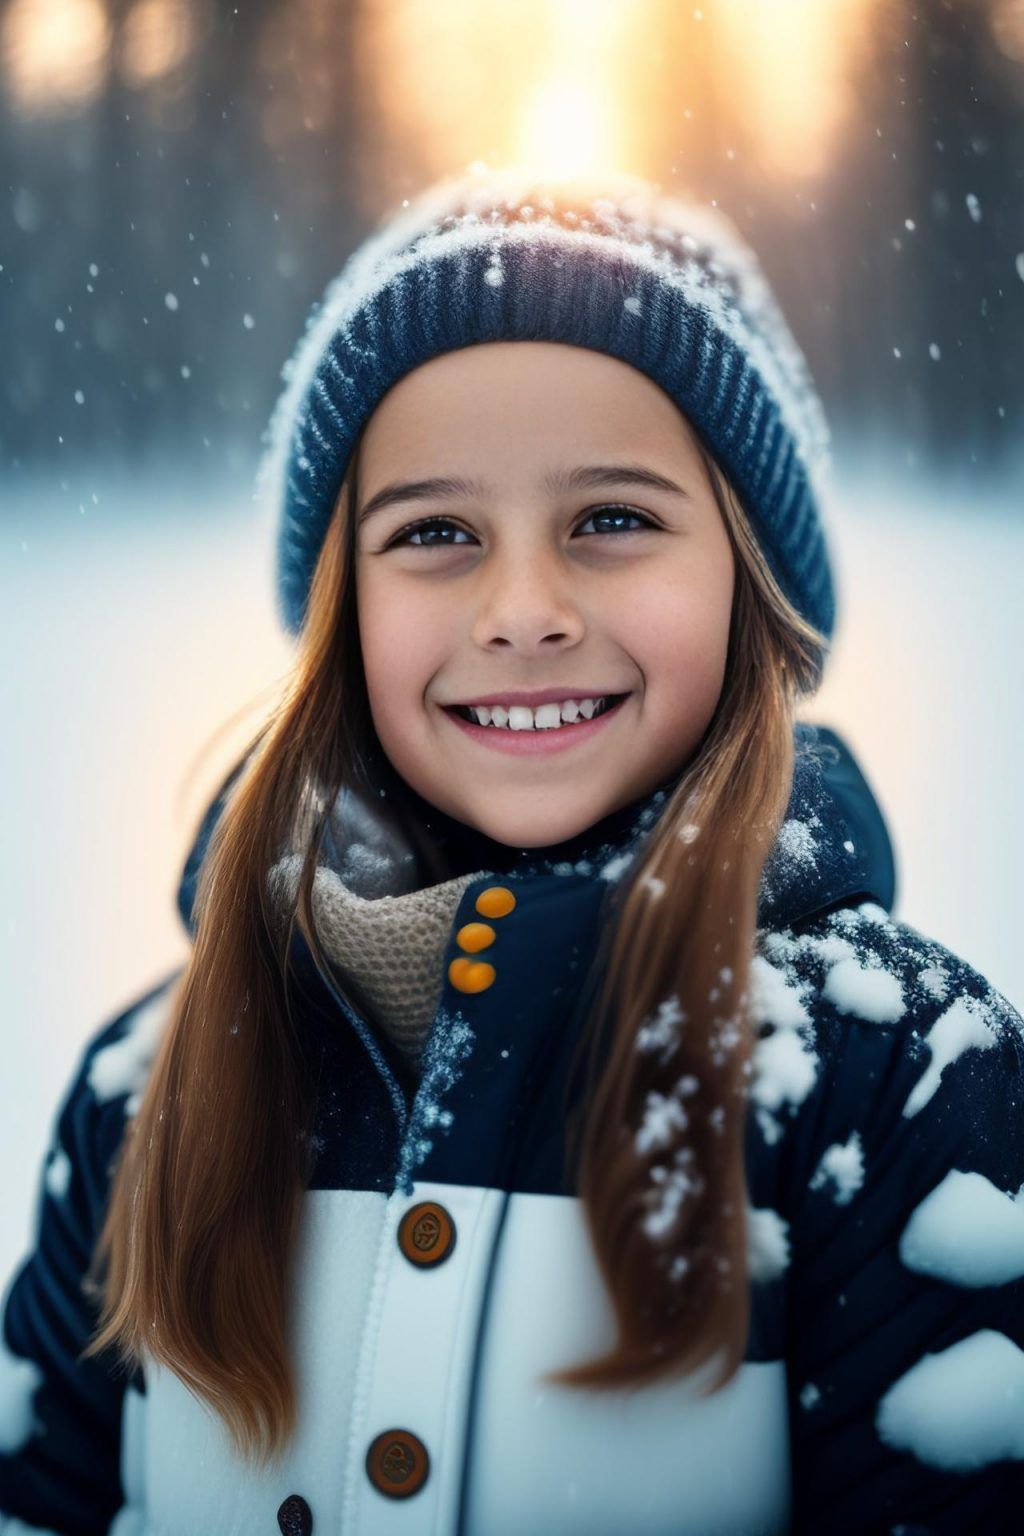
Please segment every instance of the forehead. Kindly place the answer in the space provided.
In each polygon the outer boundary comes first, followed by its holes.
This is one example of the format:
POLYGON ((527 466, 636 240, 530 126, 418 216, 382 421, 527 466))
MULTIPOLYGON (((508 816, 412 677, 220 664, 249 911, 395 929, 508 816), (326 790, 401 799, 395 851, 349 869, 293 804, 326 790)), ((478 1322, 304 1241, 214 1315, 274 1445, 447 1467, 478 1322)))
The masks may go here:
POLYGON ((482 459, 512 471, 526 458, 550 467, 600 451, 603 461, 656 453, 682 467, 698 455, 694 430, 673 400, 643 372, 601 351, 554 342, 505 341, 480 344, 441 354, 403 376, 379 402, 363 431, 361 462, 364 477, 393 472, 396 468, 423 473, 450 473, 453 453, 459 453, 463 470, 482 459))

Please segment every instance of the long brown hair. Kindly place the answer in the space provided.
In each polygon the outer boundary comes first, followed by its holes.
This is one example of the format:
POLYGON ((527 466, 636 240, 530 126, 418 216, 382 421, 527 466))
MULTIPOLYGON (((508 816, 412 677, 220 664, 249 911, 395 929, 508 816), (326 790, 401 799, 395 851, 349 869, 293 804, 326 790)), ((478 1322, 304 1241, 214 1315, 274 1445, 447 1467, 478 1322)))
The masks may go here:
MULTIPOLYGON (((298 1404, 288 1346, 287 1307, 303 1192, 310 1176, 314 1096, 302 1068, 301 1031, 292 1010, 287 955, 296 922, 325 974, 333 975, 317 941, 310 896, 320 842, 333 799, 345 785, 368 782, 375 745, 356 620, 354 551, 360 448, 357 440, 319 558, 294 665, 269 721, 251 740, 202 862, 195 901, 195 936, 137 1113, 127 1127, 86 1287, 101 1303, 98 1327, 84 1355, 115 1345, 127 1366, 161 1362, 221 1415, 243 1457, 263 1462, 284 1452, 295 1428, 298 1404), (287 932, 269 908, 266 873, 287 845, 305 852, 287 932)), ((785 814, 792 784, 794 705, 818 686, 828 642, 785 600, 725 474, 697 440, 733 548, 736 574, 726 674, 715 716, 620 888, 607 968, 593 1013, 590 1045, 608 1035, 603 1068, 587 1094, 577 1186, 618 1327, 617 1345, 604 1357, 548 1378, 569 1385, 606 1389, 691 1370, 716 1357, 719 1388, 734 1374, 744 1355, 748 1329, 744 1128, 752 1030, 746 1009, 760 872, 785 814), (636 1136, 648 1108, 675 1099, 658 1135, 636 1136), (659 1027, 667 1004, 679 1039, 670 1050, 659 1027)))

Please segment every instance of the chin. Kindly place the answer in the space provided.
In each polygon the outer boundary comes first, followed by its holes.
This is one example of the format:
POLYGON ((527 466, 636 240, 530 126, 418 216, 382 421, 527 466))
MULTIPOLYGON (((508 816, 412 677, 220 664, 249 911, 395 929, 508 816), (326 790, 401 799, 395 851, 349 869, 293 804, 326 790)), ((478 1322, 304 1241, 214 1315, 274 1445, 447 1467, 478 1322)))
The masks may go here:
POLYGON ((514 848, 541 848, 563 842, 586 830, 599 816, 581 820, 579 816, 553 818, 546 822, 534 812, 527 810, 520 815, 497 819, 492 816, 472 820, 476 830, 495 841, 514 848))

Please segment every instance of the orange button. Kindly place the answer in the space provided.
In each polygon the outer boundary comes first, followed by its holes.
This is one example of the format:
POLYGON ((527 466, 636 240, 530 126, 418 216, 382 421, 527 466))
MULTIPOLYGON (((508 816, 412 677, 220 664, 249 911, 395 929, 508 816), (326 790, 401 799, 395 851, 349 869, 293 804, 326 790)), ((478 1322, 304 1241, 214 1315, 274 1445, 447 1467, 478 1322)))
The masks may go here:
POLYGON ((438 1265, 449 1256, 454 1247, 456 1234, 455 1225, 449 1213, 441 1204, 431 1201, 422 1201, 409 1208, 402 1218, 398 1228, 398 1243, 403 1254, 416 1266, 425 1267, 438 1265))
POLYGON ((397 1428, 387 1430, 375 1437, 367 1451, 365 1466, 370 1480, 381 1493, 391 1498, 404 1498, 416 1493, 425 1482, 429 1472, 429 1457, 424 1443, 409 1430, 397 1428))
POLYGON ((453 986, 463 993, 479 993, 492 985, 496 976, 495 968, 487 962, 471 960, 465 957, 457 957, 449 964, 448 975, 453 986))
POLYGON ((512 911, 516 904, 516 898, 507 887, 493 886, 480 892, 475 901, 476 910, 482 915, 489 918, 503 917, 512 911))
POLYGON ((475 953, 493 944, 496 937, 495 929, 488 924, 471 922, 460 928, 456 935, 456 941, 460 948, 470 953, 475 953))

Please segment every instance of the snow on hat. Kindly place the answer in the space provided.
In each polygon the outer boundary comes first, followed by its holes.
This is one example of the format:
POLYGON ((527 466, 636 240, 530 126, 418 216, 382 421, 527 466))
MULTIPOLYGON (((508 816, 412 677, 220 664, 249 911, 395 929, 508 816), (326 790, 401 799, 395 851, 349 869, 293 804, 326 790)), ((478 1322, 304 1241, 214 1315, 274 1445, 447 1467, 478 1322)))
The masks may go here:
POLYGON ((501 340, 549 340, 599 350, 642 370, 675 401, 731 481, 775 578, 796 609, 830 639, 835 624, 835 593, 822 517, 832 492, 828 426, 806 362, 750 249, 721 211, 680 198, 625 172, 568 178, 477 165, 438 181, 393 213, 353 252, 307 320, 304 334, 281 372, 285 383, 264 436, 255 496, 271 502, 277 524, 276 575, 278 612, 287 630, 298 635, 305 617, 312 576, 357 435, 383 396, 402 376, 439 354, 477 343, 501 340))

